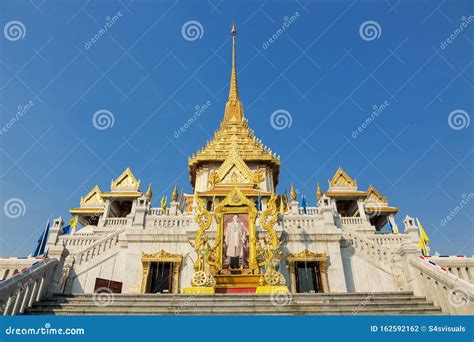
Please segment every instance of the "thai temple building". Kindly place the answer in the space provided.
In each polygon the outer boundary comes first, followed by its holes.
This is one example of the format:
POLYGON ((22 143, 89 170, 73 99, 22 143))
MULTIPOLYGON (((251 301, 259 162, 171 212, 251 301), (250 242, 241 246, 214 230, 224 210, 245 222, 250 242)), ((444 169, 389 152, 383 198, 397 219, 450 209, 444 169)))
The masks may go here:
POLYGON ((137 178, 129 167, 108 184, 96 185, 70 209, 71 217, 54 219, 45 240, 44 255, 24 259, 12 257, 0 259, 0 298, 3 315, 32 314, 301 314, 474 314, 474 261, 473 257, 430 255, 429 240, 419 222, 413 217, 398 218, 404 227, 396 225, 397 207, 374 185, 361 189, 344 166, 336 170, 332 179, 314 185, 316 206, 307 206, 292 184, 290 194, 279 192, 280 157, 259 139, 249 125, 239 93, 236 58, 236 26, 232 30, 232 65, 229 94, 220 125, 210 140, 187 160, 192 193, 180 192, 182 184, 175 185, 169 200, 153 197, 152 183, 137 178))

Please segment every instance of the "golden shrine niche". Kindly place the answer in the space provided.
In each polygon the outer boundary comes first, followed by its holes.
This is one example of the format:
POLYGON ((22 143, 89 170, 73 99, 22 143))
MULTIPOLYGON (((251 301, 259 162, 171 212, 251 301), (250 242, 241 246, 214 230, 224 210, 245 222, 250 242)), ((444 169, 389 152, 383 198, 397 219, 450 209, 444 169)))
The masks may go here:
POLYGON ((257 210, 253 201, 249 200, 238 188, 234 188, 219 204, 214 211, 214 215, 217 225, 216 243, 220 247, 216 249, 214 258, 215 264, 211 272, 217 275, 224 275, 239 274, 243 275, 250 274, 258 274, 257 249, 256 226, 257 210), (237 229, 232 234, 241 239, 241 247, 237 246, 232 250, 235 244, 235 239, 229 231, 227 236, 226 230, 234 229, 234 227, 240 227, 240 237, 237 229), (232 266, 231 261, 238 257, 239 264, 237 268, 232 266))

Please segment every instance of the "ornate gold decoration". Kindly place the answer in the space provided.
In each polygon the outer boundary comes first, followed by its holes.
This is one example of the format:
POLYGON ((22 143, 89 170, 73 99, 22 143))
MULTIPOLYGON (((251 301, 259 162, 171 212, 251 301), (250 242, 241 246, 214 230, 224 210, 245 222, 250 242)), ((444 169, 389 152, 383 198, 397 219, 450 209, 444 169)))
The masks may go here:
MULTIPOLYGON (((217 230, 216 243, 220 244, 220 246, 223 246, 224 227, 224 214, 232 214, 247 213, 249 216, 249 268, 246 272, 253 274, 258 274, 258 266, 256 254, 256 233, 255 224, 257 212, 254 202, 247 198, 236 186, 226 197, 225 199, 221 201, 214 211, 214 215, 217 223, 217 230)), ((216 262, 214 271, 221 270, 223 261, 222 254, 222 248, 219 248, 216 252, 215 258, 216 262)))
POLYGON ((310 251, 307 249, 304 250, 298 253, 287 253, 286 258, 287 263, 298 261, 322 261, 326 262, 327 258, 327 254, 325 253, 318 253, 310 251))
POLYGON ((290 192, 290 198, 292 201, 296 201, 297 200, 297 196, 293 183, 291 183, 290 192))
POLYGON ((174 254, 161 250, 160 252, 154 253, 146 253, 142 252, 141 263, 142 261, 142 279, 140 293, 145 294, 149 285, 149 281, 148 277, 151 263, 154 262, 168 262, 172 263, 172 293, 178 293, 179 273, 180 268, 182 263, 183 256, 179 254, 174 254))
POLYGON ((276 204, 277 196, 272 194, 267 204, 267 206, 260 216, 259 221, 263 228, 266 230, 272 246, 275 248, 277 247, 278 239, 275 231, 273 227, 278 220, 278 212, 276 204))
POLYGON ((208 184, 210 185, 211 189, 214 189, 216 185, 220 183, 221 181, 220 177, 217 171, 213 170, 209 175, 208 184))
POLYGON ((100 189, 98 185, 96 185, 88 194, 80 199, 80 207, 89 207, 102 206, 106 203, 105 202, 102 198, 100 189))
POLYGON ((204 201, 196 196, 195 197, 196 203, 195 220, 198 224, 199 228, 195 238, 195 243, 194 245, 196 249, 200 248, 205 231, 209 228, 212 222, 211 214, 206 210, 206 206, 204 201))
POLYGON ((117 191, 138 191, 140 183, 140 180, 137 180, 134 176, 132 172, 128 166, 125 171, 117 178, 111 182, 111 190, 112 192, 117 191))
POLYGON ((286 285, 286 282, 284 276, 276 270, 275 264, 280 260, 282 255, 281 246, 283 245, 283 241, 278 244, 274 246, 269 236, 265 236, 264 241, 257 246, 257 254, 258 258, 263 259, 265 272, 263 276, 261 281, 262 285, 271 286, 282 286, 286 285))
POLYGON ((298 253, 287 253, 286 258, 286 262, 288 266, 290 275, 290 283, 292 292, 296 292, 296 275, 295 262, 311 262, 315 261, 320 263, 320 268, 322 285, 324 293, 329 293, 329 286, 327 272, 327 253, 319 253, 310 251, 306 249, 298 253))
POLYGON ((350 187, 357 188, 357 182, 350 177, 348 175, 340 166, 331 180, 329 182, 329 187, 350 187))
POLYGON ((260 183, 264 181, 265 179, 263 170, 260 168, 259 168, 253 173, 252 180, 255 188, 259 189, 260 187, 260 183))
POLYGON ((380 194, 380 192, 372 185, 370 185, 367 191, 365 202, 372 203, 378 203, 387 204, 388 202, 388 198, 380 194))
POLYGON ((150 183, 146 192, 145 196, 147 201, 150 202, 151 200, 153 195, 152 190, 152 184, 150 183))
POLYGON ((252 183, 252 172, 244 161, 240 156, 237 142, 238 138, 233 134, 232 138, 229 155, 226 159, 221 165, 217 171, 218 176, 221 182, 229 183, 229 173, 230 175, 230 183, 252 183), (234 172, 237 170, 238 174, 234 172))
POLYGON ((179 197, 178 188, 177 190, 177 185, 175 185, 172 193, 172 197, 171 197, 173 202, 177 202, 177 201, 179 197))
POLYGON ((318 201, 322 198, 323 194, 322 190, 321 190, 319 182, 317 184, 316 197, 318 201))
POLYGON ((208 241, 207 235, 204 235, 201 240, 201 243, 199 247, 195 247, 197 246, 190 241, 191 246, 195 249, 197 255, 197 259, 194 265, 195 272, 192 278, 192 286, 200 286, 215 287, 216 285, 215 280, 210 271, 210 265, 215 263, 213 259, 216 250, 219 244, 217 244, 213 247, 211 247, 208 241))

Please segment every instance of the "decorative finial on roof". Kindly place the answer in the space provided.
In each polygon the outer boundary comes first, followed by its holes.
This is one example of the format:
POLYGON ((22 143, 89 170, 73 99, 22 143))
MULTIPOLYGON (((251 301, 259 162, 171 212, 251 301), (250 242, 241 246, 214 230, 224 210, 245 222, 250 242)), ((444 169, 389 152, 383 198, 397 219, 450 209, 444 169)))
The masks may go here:
POLYGON ((290 197, 292 201, 296 201, 297 200, 297 196, 293 183, 291 183, 290 193, 290 197))
POLYGON ((319 202, 320 199, 323 195, 322 190, 321 190, 319 182, 318 181, 317 186, 316 197, 319 202))
POLYGON ((153 193, 152 192, 152 184, 150 183, 146 192, 145 196, 147 201, 151 201, 153 193))
POLYGON ((172 193, 172 202, 177 202, 179 195, 177 187, 177 185, 175 185, 172 193))

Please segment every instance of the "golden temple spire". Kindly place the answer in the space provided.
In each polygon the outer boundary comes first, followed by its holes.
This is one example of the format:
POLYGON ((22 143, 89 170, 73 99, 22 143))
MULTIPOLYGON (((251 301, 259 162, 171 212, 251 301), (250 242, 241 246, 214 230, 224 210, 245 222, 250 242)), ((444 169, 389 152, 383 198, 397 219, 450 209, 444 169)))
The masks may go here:
POLYGON ((232 40, 232 64, 230 85, 229 94, 229 98, 226 104, 225 112, 224 117, 224 122, 242 122, 244 117, 243 110, 243 106, 239 98, 238 89, 237 79, 236 58, 236 37, 237 33, 236 28, 234 23, 231 30, 232 40))
POLYGON ((316 197, 319 202, 320 199, 323 195, 322 190, 321 190, 319 182, 318 181, 317 186, 316 197))
POLYGON ((172 193, 172 202, 177 202, 179 195, 177 187, 177 185, 175 185, 172 193))
POLYGON ((292 201, 296 201, 297 200, 297 196, 293 183, 291 183, 290 192, 290 197, 292 201))

